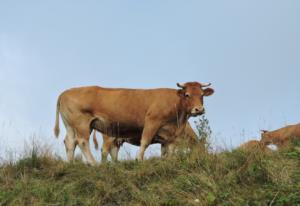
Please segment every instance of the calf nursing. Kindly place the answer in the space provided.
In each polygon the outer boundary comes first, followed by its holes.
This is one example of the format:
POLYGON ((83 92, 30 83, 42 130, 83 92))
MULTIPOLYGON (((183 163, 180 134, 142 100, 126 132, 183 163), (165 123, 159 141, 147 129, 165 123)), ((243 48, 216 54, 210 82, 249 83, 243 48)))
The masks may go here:
POLYGON ((74 150, 78 144, 88 163, 95 165, 95 160, 91 152, 89 145, 89 138, 91 133, 94 129, 104 134, 118 138, 131 138, 140 143, 140 148, 138 156, 138 160, 143 160, 145 150, 155 137, 159 137, 160 141, 167 146, 172 145, 181 137, 189 117, 201 115, 205 112, 204 105, 204 96, 209 96, 215 93, 213 89, 207 87, 211 84, 204 84, 196 82, 190 82, 183 84, 177 84, 179 90, 166 88, 152 89, 120 89, 104 88, 96 86, 75 88, 63 92, 58 98, 55 127, 54 132, 57 137, 59 134, 59 115, 60 115, 66 128, 67 133, 64 141, 68 159, 71 162, 74 158, 74 150))
MULTIPOLYGON (((102 134, 103 140, 103 142, 101 152, 101 157, 102 162, 106 162, 109 153, 113 161, 117 161, 118 157, 119 150, 123 143, 128 143, 136 146, 140 146, 140 142, 135 139, 129 138, 118 138, 107 136, 109 135, 102 134)), ((183 142, 187 143, 187 148, 191 148, 199 143, 198 138, 198 137, 192 128, 189 123, 187 123, 183 135, 183 137, 181 138, 183 142)), ((180 146, 181 142, 179 141, 174 144, 176 145, 166 145, 158 139, 160 138, 156 136, 150 144, 161 143, 161 155, 164 157, 173 154, 172 148, 173 149, 177 147, 180 146)), ((95 129, 93 135, 93 139, 95 146, 95 148, 98 149, 98 142, 96 138, 96 131, 95 129)))

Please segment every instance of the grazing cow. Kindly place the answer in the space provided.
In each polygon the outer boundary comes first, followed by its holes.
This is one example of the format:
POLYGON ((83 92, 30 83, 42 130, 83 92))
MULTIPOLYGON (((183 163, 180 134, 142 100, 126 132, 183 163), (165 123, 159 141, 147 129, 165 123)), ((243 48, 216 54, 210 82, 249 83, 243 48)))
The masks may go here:
POLYGON ((211 84, 203 84, 196 82, 189 82, 182 85, 177 83, 179 90, 166 88, 152 89, 120 89, 104 88, 96 86, 75 88, 63 92, 59 97, 57 103, 56 119, 54 131, 56 138, 59 134, 59 114, 60 114, 66 128, 67 132, 64 142, 69 162, 73 160, 75 147, 78 145, 89 163, 95 165, 95 160, 91 153, 89 145, 89 138, 92 131, 94 129, 104 134, 118 138, 132 138, 140 142, 140 148, 138 156, 138 160, 143 160, 145 150, 156 136, 157 140, 167 145, 172 145, 182 134, 189 117, 201 115, 205 112, 204 107, 204 96, 211 96, 214 92, 213 88, 205 88, 211 84))
POLYGON ((259 151, 266 152, 268 153, 272 151, 272 150, 268 148, 268 147, 260 142, 261 141, 255 140, 251 140, 239 146, 238 149, 246 151, 259 151))
POLYGON ((270 131, 262 130, 261 138, 261 142, 266 145, 273 144, 277 146, 279 148, 281 148, 285 146, 290 142, 291 138, 296 138, 300 140, 300 124, 295 124, 297 125, 291 125, 272 131, 270 131))
MULTIPOLYGON (((109 153, 113 161, 117 161, 118 157, 118 153, 120 148, 125 142, 136 146, 140 146, 140 142, 135 140, 136 139, 128 138, 119 138, 109 137, 108 135, 102 134, 103 139, 103 143, 101 151, 102 158, 101 158, 103 162, 107 162, 107 156, 109 153)), ((188 147, 190 148, 194 146, 199 142, 198 137, 188 122, 186 126, 183 136, 183 141, 186 141, 188 147)), ((168 148, 163 143, 161 146, 161 155, 165 157, 168 153, 168 148)), ((98 143, 96 137, 96 131, 95 129, 93 135, 93 140, 95 145, 96 151, 98 148, 98 143)), ((160 142, 155 142, 155 137, 154 140, 151 144, 158 143, 160 142)))

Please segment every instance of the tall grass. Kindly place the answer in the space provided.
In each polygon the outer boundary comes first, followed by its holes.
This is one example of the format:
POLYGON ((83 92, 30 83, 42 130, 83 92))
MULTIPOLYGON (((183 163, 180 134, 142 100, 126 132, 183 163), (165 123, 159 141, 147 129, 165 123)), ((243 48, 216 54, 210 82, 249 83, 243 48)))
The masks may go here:
POLYGON ((285 206, 300 205, 300 141, 295 141, 287 148, 278 152, 266 153, 257 150, 253 151, 234 150, 215 153, 210 151, 210 128, 208 122, 202 119, 199 125, 201 147, 197 146, 189 152, 179 150, 175 155, 167 159, 151 158, 143 162, 132 160, 121 161, 117 163, 110 162, 92 167, 78 160, 73 163, 68 163, 52 153, 50 148, 32 142, 19 160, 5 162, 0 165, 0 205, 104 205, 108 206, 127 205, 164 205, 169 206, 176 205, 220 205, 224 206, 235 205, 270 205, 285 206))
POLYGON ((23 158, 11 164, 3 163, 0 168, 0 205, 300 205, 300 159, 299 142, 295 142, 291 147, 283 151, 266 154, 257 151, 247 152, 238 150, 216 154, 206 152, 201 149, 195 149, 190 153, 178 153, 173 157, 166 159, 152 158, 143 162, 138 162, 134 160, 103 164, 93 167, 87 165, 79 161, 72 164, 67 163, 58 157, 50 155, 36 145, 23 158))

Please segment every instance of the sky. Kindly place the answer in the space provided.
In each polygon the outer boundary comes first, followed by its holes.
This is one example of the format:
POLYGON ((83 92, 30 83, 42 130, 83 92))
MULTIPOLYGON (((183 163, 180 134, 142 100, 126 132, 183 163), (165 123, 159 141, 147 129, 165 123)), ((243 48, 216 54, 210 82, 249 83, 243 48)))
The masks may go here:
MULTIPOLYGON (((214 96, 205 98, 206 116, 213 131, 213 141, 215 145, 233 147, 249 139, 260 139, 260 129, 275 129, 286 125, 300 123, 300 98, 299 94, 300 82, 300 0, 273 0, 179 1, 173 0, 157 1, 91 1, 32 1, 0 1, 0 157, 9 151, 21 151, 24 147, 24 142, 30 140, 33 136, 52 146, 64 158, 64 130, 59 139, 55 139, 52 130, 54 123, 57 97, 63 91, 72 87, 95 85, 106 87, 145 88, 156 88, 161 87, 176 88, 176 84, 190 81, 211 82, 215 92, 214 96)), ((122 155, 136 155, 137 147, 126 145, 122 150, 122 155)), ((149 155, 157 153, 160 148, 153 146, 147 151, 149 155)))

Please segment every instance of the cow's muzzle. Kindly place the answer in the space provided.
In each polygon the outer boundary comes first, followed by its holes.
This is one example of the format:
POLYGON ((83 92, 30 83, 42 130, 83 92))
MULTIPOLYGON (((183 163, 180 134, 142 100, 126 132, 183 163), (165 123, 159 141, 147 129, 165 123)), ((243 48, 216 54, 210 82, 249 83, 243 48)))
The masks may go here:
POLYGON ((202 107, 196 107, 194 108, 193 108, 191 112, 191 116, 196 116, 201 115, 205 113, 205 109, 202 107))

